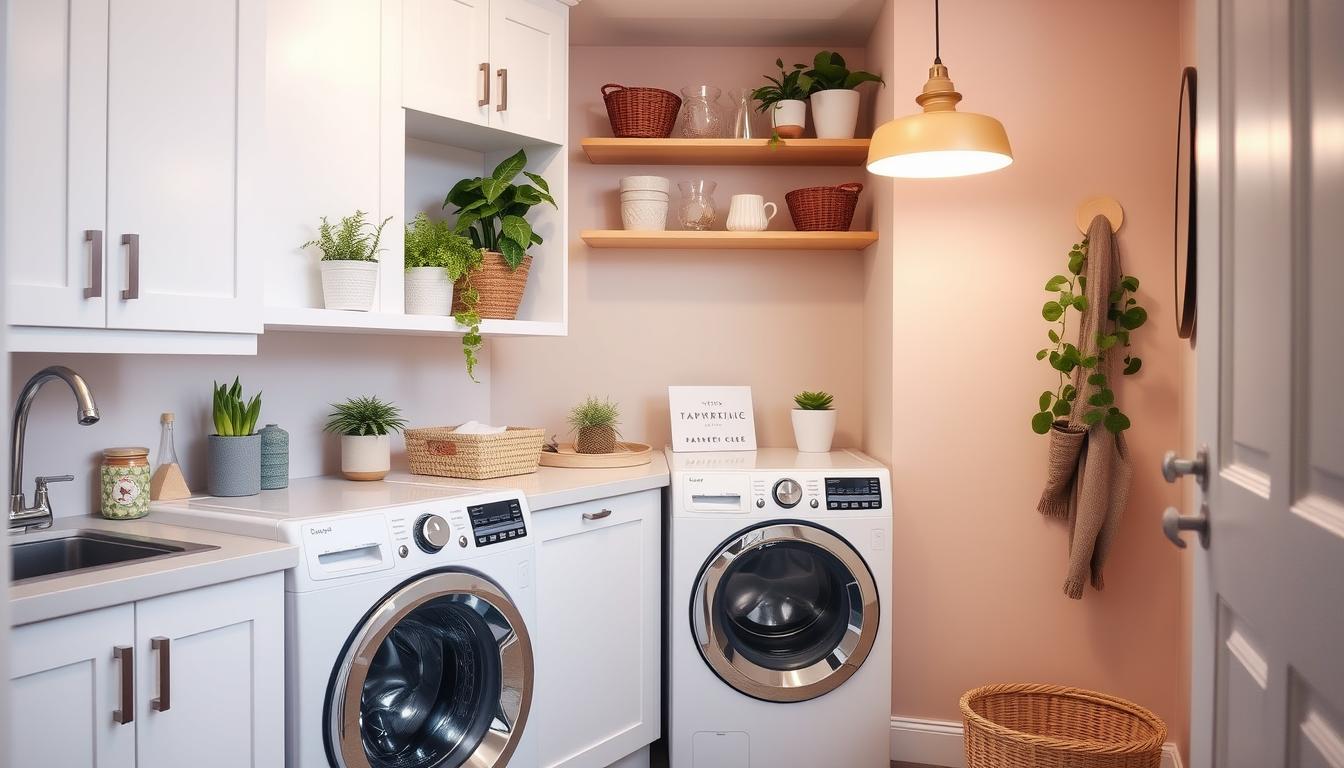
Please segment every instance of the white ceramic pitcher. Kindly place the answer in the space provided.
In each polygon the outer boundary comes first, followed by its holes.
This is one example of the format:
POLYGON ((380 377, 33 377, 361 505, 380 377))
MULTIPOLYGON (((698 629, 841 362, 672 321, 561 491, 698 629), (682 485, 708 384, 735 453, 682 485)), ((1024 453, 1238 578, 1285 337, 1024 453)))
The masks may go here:
POLYGON ((726 224, 726 228, 731 231, 764 231, 767 227, 769 222, 777 213, 777 205, 772 202, 764 202, 763 196, 756 194, 737 194, 732 196, 726 224))

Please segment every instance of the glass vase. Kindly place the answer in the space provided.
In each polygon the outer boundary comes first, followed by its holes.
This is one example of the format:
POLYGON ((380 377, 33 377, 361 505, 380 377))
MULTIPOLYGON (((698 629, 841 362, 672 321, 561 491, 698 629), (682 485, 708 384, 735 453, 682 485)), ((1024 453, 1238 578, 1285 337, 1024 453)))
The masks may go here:
POLYGON ((691 231, 706 231, 712 229, 716 219, 716 211, 712 195, 716 187, 716 182, 700 179, 680 182, 678 186, 682 197, 679 209, 679 219, 683 229, 691 231))
POLYGON ((682 119, 682 135, 687 138, 718 138, 722 136, 722 115, 718 100, 721 94, 721 88, 703 85, 681 89, 683 103, 681 115, 682 119))

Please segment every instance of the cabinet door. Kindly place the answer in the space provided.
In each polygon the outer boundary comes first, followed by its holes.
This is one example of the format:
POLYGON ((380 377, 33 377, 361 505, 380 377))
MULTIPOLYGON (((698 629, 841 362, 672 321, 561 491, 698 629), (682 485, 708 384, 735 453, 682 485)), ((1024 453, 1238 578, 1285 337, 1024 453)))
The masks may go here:
POLYGON ((6 255, 8 320, 12 324, 73 327, 102 327, 105 323, 103 275, 105 241, 107 0, 9 0, 4 46, 4 250, 6 255))
POLYGON ((403 105, 409 109, 486 126, 495 94, 489 91, 492 81, 488 49, 489 42, 490 0, 405 0, 403 4, 403 105))
POLYGON ((134 695, 133 658, 126 650, 127 662, 119 661, 114 649, 119 645, 130 650, 134 642, 134 609, 128 604, 17 627, 11 632, 10 679, 11 714, 8 764, 15 766, 106 766, 110 768, 130 768, 136 764, 134 706, 123 714, 134 717, 124 724, 117 722, 123 692, 134 695))
POLYGON ((538 607, 537 688, 532 719, 538 729, 540 765, 573 768, 601 768, 659 738, 661 612, 660 607, 660 492, 645 492, 536 512, 533 521, 538 533, 538 607), (582 691, 583 706, 574 707, 575 691, 582 691))
POLYGON ((264 146, 264 0, 110 0, 108 67, 108 179, 108 326, 116 328, 195 331, 258 332, 262 329, 260 255, 253 239, 258 236, 260 203, 256 179, 264 146))
POLYGON ((489 117, 491 126, 527 137, 558 144, 565 143, 567 114, 568 7, 555 0, 490 0, 490 62, 493 73, 493 105, 489 117))
POLYGON ((276 573, 137 602, 135 641, 139 668, 137 676, 138 768, 236 768, 240 766, 282 766, 284 758, 283 574, 276 573))

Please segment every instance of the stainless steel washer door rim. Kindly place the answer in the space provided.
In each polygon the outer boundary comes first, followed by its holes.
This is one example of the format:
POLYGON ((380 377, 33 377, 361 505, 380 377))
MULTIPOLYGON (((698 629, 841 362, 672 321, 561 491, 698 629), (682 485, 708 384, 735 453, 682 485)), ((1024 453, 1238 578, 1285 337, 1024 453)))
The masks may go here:
POLYGON ((725 683, 745 694, 765 701, 796 702, 819 697, 839 687, 861 667, 874 645, 879 626, 878 591, 870 571, 859 553, 839 536, 823 528, 796 520, 766 524, 740 532, 719 548, 702 569, 692 594, 691 623, 697 647, 708 665, 725 683), (846 573, 847 583, 838 586, 848 598, 843 628, 819 659, 798 667, 773 668, 749 657, 735 646, 726 617, 720 617, 715 605, 734 562, 779 545, 812 548, 835 560, 846 573))
POLYGON ((351 639, 336 668, 328 710, 328 736, 332 755, 338 768, 376 768, 366 755, 361 725, 363 692, 376 654, 393 629, 419 607, 444 598, 471 609, 492 629, 500 668, 500 692, 491 723, 470 755, 458 764, 464 768, 498 768, 507 764, 525 727, 531 704, 534 674, 533 653, 529 635, 521 613, 500 587, 481 575, 464 571, 443 571, 425 575, 398 588, 372 612, 351 639))

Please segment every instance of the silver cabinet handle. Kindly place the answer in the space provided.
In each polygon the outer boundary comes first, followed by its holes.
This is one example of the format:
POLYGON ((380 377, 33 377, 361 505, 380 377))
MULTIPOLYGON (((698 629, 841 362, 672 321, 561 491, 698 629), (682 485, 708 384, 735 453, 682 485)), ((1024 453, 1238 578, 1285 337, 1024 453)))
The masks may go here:
POLYGON ((132 646, 115 646, 114 651, 114 657, 119 664, 120 670, 119 691, 119 709, 113 711, 113 722, 124 725, 132 723, 134 719, 134 709, 135 705, 134 696, 135 675, 134 666, 134 650, 132 646))
POLYGON ((84 230, 84 241, 90 243, 90 264, 91 286, 85 289, 83 293, 85 299, 98 298, 103 297, 103 232, 99 230, 84 230))
POLYGON ((1186 543, 1180 536, 1181 531, 1194 531, 1198 533, 1200 543, 1203 548, 1207 549, 1209 545, 1210 531, 1207 504, 1201 508, 1201 513, 1196 515, 1181 515, 1175 507, 1169 507, 1164 511, 1162 521, 1163 531, 1167 538, 1179 548, 1183 549, 1187 547, 1186 543))
POLYGON ((506 111, 508 107, 508 76, 506 68, 500 68, 497 73, 501 80, 500 89, 500 101, 496 108, 500 112, 506 111))
POLYGON ((583 519, 591 521, 600 520, 609 517, 613 512, 609 509, 603 509, 596 512, 584 512, 582 515, 583 519))
POLYGON ((1162 473, 1165 480, 1169 483, 1175 483, 1181 476, 1190 475, 1195 477, 1201 489, 1207 489, 1208 475, 1208 453, 1207 446, 1202 446, 1197 452, 1194 459, 1180 459, 1174 451, 1168 451, 1164 456, 1162 463, 1162 473))
POLYGON ((140 267, 140 236, 136 234, 123 234, 121 240, 122 245, 128 246, 128 257, 129 271, 128 288, 121 291, 121 299, 126 300, 133 300, 139 298, 140 281, 139 277, 140 267))
POLYGON ((150 705, 153 710, 164 712, 169 711, 171 704, 170 696, 171 688, 170 676, 171 666, 170 652, 171 648, 171 638, 156 636, 151 639, 151 649, 157 652, 158 666, 158 697, 151 699, 150 705))
POLYGON ((483 98, 478 100, 478 106, 487 106, 490 102, 490 95, 491 81, 489 75, 489 62, 482 62, 479 66, 479 70, 481 74, 483 85, 483 98))

